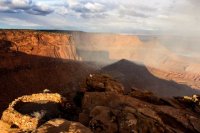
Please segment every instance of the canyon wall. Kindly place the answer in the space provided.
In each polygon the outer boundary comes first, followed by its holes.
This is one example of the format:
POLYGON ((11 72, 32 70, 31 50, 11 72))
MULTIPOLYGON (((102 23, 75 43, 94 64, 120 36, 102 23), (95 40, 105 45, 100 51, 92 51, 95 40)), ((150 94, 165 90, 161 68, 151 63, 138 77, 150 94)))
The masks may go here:
POLYGON ((76 49, 70 35, 68 34, 59 33, 45 32, 32 31, 26 30, 0 30, 0 36, 1 46, 0 44, 1 49, 9 49, 13 51, 27 53, 25 54, 34 55, 49 57, 58 58, 75 60, 79 60, 79 58, 76 53, 76 49))
MULTIPOLYGON (((96 52, 100 51, 104 51, 109 53, 109 59, 107 60, 117 60, 125 58, 127 59, 131 59, 132 56, 136 56, 138 55, 132 52, 135 51, 136 53, 137 49, 138 49, 143 46, 143 44, 137 36, 128 35, 112 34, 95 33, 77 32, 72 32, 72 34, 76 47, 79 49, 90 51, 96 51, 96 52)), ((84 52, 81 56, 85 56, 84 52)), ((98 60, 98 58, 95 59, 98 60)))
MULTIPOLYGON (((152 37, 151 36, 147 39, 146 40, 142 39, 142 35, 139 36, 135 35, 112 34, 104 33, 106 34, 100 33, 96 33, 76 32, 72 32, 72 36, 76 46, 79 49, 87 51, 94 51, 98 52, 99 51, 103 51, 108 52, 109 56, 109 60, 117 60, 126 59, 137 62, 141 62, 147 66, 160 69, 167 71, 174 72, 184 72, 191 73, 200 74, 200 64, 195 60, 194 59, 178 55, 178 54, 170 50, 160 41, 159 36, 155 37, 156 36, 152 37)), ((86 54, 82 53, 82 57, 86 54)), ((97 56, 95 60, 98 60, 97 56)))
MULTIPOLYGON (((182 72, 188 67, 188 62, 185 60, 181 58, 174 53, 169 50, 163 45, 162 45, 156 37, 152 37, 147 40, 148 41, 141 40, 139 36, 135 35, 110 34, 96 33, 74 32, 72 34, 75 44, 77 48, 86 50, 91 51, 105 51, 109 53, 109 59, 107 60, 117 60, 126 59, 137 62, 140 62, 148 66, 156 68, 162 68, 163 70, 167 70, 177 72, 177 71, 182 72)), ((83 56, 85 55, 83 52, 83 56)), ((98 58, 95 59, 98 60, 98 58)))
MULTIPOLYGON (((200 64, 196 61, 194 59, 188 58, 181 56, 167 48, 166 45, 167 44, 163 45, 159 38, 159 36, 155 37, 150 36, 148 39, 147 36, 127 35, 110 34, 96 33, 72 32, 73 39, 77 48, 82 49, 86 51, 103 51, 108 52, 108 59, 104 58, 104 62, 108 61, 108 63, 123 59, 127 59, 136 63, 145 65, 152 74, 160 78, 169 80, 173 80, 182 84, 186 84, 194 88, 200 89, 200 64), (145 37, 146 39, 141 39, 145 37)), ((98 61, 102 61, 102 56, 90 56, 89 60, 90 59, 98 61)), ((81 56, 88 56, 84 52, 80 53, 81 56)))

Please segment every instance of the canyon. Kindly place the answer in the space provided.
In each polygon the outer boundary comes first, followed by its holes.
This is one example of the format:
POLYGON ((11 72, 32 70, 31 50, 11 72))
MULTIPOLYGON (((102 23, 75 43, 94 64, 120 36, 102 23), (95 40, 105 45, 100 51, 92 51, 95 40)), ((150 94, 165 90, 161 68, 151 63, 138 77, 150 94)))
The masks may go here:
MULTIPOLYGON (((105 64, 110 64, 117 61, 122 59, 126 59, 146 67, 150 73, 159 78, 166 80, 171 80, 177 82, 181 84, 185 84, 195 89, 200 89, 200 83, 199 85, 200 75, 200 66, 199 62, 195 59, 181 56, 177 54, 168 48, 163 45, 158 36, 153 36, 131 35, 127 35, 95 33, 76 32, 72 32, 72 35, 77 48, 87 51, 96 51, 97 54, 100 50, 105 52, 104 56, 94 56, 93 60, 99 61, 105 64), (100 57, 104 57, 103 59, 100 57)), ((81 53, 79 54, 84 57, 88 55, 81 53)))
MULTIPOLYGON (((152 131, 153 132, 200 132, 199 123, 200 66, 199 62, 194 59, 186 58, 177 54, 160 43, 158 38, 153 38, 145 40, 136 35, 128 35, 105 33, 89 33, 78 31, 53 31, 21 30, 0 30, 0 109, 0 113, 4 114, 0 123, 0 127, 4 124, 9 127, 6 131, 21 131, 25 125, 18 124, 21 118, 11 123, 18 128, 15 130, 10 128, 11 116, 15 116, 12 111, 27 111, 27 107, 34 106, 43 106, 45 102, 34 97, 38 95, 42 98, 52 93, 52 97, 61 95, 62 99, 57 112, 63 119, 45 119, 43 123, 39 125, 35 125, 35 132, 46 132, 49 124, 56 128, 56 123, 65 123, 66 126, 79 129, 83 132, 129 132, 142 130, 144 132, 152 131), (38 99, 31 101, 22 102, 17 101, 25 96, 31 99, 38 99), (15 101, 18 106, 11 110, 10 107, 15 101), (63 103, 66 115, 60 114, 63 110, 63 103), (141 122, 145 123, 145 128, 141 127, 141 122), (47 95, 43 90, 48 89, 47 95), (130 114, 125 117, 124 114, 130 114), (69 117, 69 113, 73 118, 69 117), (152 125, 155 128, 151 129, 152 125)), ((60 129, 64 127, 60 124, 60 129)), ((47 98, 46 102, 51 101, 47 98)), ((50 107, 55 105, 53 103, 50 107)))

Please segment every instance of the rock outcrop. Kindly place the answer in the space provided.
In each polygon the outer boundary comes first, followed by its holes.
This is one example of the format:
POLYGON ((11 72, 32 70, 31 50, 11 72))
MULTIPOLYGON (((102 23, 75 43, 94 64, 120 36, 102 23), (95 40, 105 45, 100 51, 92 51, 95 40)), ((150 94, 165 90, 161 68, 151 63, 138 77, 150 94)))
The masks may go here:
POLYGON ((20 129, 26 131, 31 131, 37 128, 37 127, 40 123, 40 122, 43 118, 43 117, 47 116, 48 113, 51 112, 49 115, 53 116, 51 115, 59 116, 59 114, 55 114, 59 112, 57 111, 53 111, 53 110, 57 110, 55 108, 58 110, 59 106, 54 106, 53 108, 49 108, 49 107, 45 109, 44 106, 41 102, 45 102, 45 104, 47 104, 51 102, 56 103, 61 105, 64 102, 62 98, 59 94, 54 94, 42 93, 40 94, 35 94, 28 96, 24 96, 20 97, 12 102, 6 110, 4 111, 1 119, 5 122, 9 123, 10 125, 14 125, 18 127, 20 129), (37 109, 35 109, 34 108, 33 103, 38 104, 39 104, 44 107, 43 108, 39 109, 39 105, 37 109), (27 106, 26 108, 20 109, 21 108, 23 107, 23 103, 27 103, 33 106, 27 106), (18 109, 19 110, 21 111, 19 113, 18 109))
POLYGON ((61 119, 55 119, 51 120, 47 122, 40 127, 35 131, 32 133, 61 133, 59 132, 66 133, 92 133, 91 130, 80 123, 78 122, 72 122, 67 120, 61 119))
MULTIPOLYGON (((156 103, 143 101, 130 96, 126 96, 118 94, 111 92, 100 93, 94 92, 87 92, 84 97, 83 102, 83 112, 88 115, 89 119, 87 124, 89 125, 93 132, 105 133, 116 132, 126 133, 135 132, 141 132, 145 133, 150 132, 158 133, 165 132, 172 132, 170 133, 179 132, 200 132, 200 128, 198 124, 199 122, 199 115, 194 113, 190 110, 184 108, 180 106, 178 102, 173 102, 177 107, 169 104, 170 102, 163 103, 159 105, 156 103)), ((145 93, 144 96, 145 98, 145 93)))
MULTIPOLYGON (((48 93, 35 94, 28 96, 23 96, 13 101, 10 105, 8 109, 4 111, 0 124, 0 132, 22 132, 27 131, 35 133, 57 133, 61 132, 68 133, 113 133, 117 132, 122 133, 136 133, 140 132, 145 133, 186 133, 184 132, 195 133, 200 132, 200 117, 199 113, 200 107, 200 96, 198 95, 170 98, 163 98, 156 96, 151 92, 134 89, 127 95, 124 95, 122 90, 123 86, 108 75, 96 73, 97 74, 90 74, 86 79, 89 83, 82 82, 84 83, 86 89, 81 89, 79 93, 83 97, 79 99, 81 103, 81 107, 73 107, 78 99, 74 99, 74 104, 66 101, 68 101, 67 97, 64 97, 58 94, 48 93), (67 115, 71 115, 70 111, 74 112, 80 118, 72 120, 68 117, 64 117, 67 115), (102 84, 100 88, 98 83, 106 83, 110 85, 109 89, 105 89, 102 84), (58 103, 61 106, 49 105, 50 102, 58 103), (40 106, 35 107, 35 103, 40 104, 42 111, 38 107, 40 106), (32 115, 32 113, 35 108, 39 110, 32 115), (88 88, 92 87, 92 91, 88 88), (55 112, 59 112, 57 116, 55 112), (48 113, 47 117, 44 116, 48 113), (20 102, 25 102, 26 104, 22 103, 20 102), (39 121, 43 120, 42 123, 39 121)), ((80 84, 81 88, 82 84, 80 84)))
POLYGON ((86 89, 85 91, 92 92, 113 92, 121 94, 125 93, 124 92, 124 88, 122 84, 118 82, 108 75, 104 74, 99 74, 95 73, 97 74, 90 74, 86 79, 81 86, 81 87, 83 90, 86 89))
POLYGON ((90 129, 77 122, 74 122, 66 120, 65 119, 69 119, 73 117, 73 113, 77 111, 75 110, 71 110, 75 108, 74 107, 67 99, 60 95, 56 93, 38 93, 40 94, 26 95, 18 98, 11 102, 9 106, 3 113, 0 123, 0 128, 1 126, 0 132, 25 132, 44 133, 51 133, 49 132, 55 133, 59 132, 74 133, 91 133, 90 129), (58 117, 62 118, 66 118, 64 119, 53 119, 56 118, 60 118, 58 117), (66 117, 66 116, 70 116, 71 117, 66 117), (72 111, 74 112, 69 112, 72 111))

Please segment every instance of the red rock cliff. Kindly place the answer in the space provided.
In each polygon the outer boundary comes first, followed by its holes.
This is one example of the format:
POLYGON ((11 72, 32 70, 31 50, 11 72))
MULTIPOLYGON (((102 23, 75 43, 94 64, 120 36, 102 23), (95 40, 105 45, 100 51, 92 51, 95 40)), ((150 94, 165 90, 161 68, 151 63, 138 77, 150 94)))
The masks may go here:
POLYGON ((41 56, 58 58, 75 60, 79 60, 79 58, 76 53, 76 50, 70 35, 69 34, 55 33, 47 32, 43 32, 24 30, 1 30, 0 33, 0 41, 6 45, 1 45, 0 47, 4 47, 4 49, 10 47, 9 49, 13 51, 21 52, 32 55, 36 55, 41 56))

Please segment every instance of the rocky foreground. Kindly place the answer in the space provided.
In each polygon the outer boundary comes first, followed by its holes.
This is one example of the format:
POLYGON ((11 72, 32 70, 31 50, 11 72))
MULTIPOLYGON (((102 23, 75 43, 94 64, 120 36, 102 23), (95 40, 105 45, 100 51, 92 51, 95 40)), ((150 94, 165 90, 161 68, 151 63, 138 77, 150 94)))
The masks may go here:
POLYGON ((47 90, 43 93, 22 96, 12 102, 9 106, 3 113, 0 123, 0 133, 13 132, 13 133, 22 132, 45 133, 57 133, 61 132, 66 133, 92 133, 90 132, 99 133, 150 133, 173 133, 186 132, 195 133, 200 132, 200 97, 196 95, 186 97, 179 97, 168 99, 158 97, 147 91, 140 91, 134 88, 128 95, 124 95, 124 88, 122 84, 105 74, 90 74, 80 85, 80 89, 73 98, 61 95, 57 93, 51 93, 47 90))

